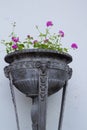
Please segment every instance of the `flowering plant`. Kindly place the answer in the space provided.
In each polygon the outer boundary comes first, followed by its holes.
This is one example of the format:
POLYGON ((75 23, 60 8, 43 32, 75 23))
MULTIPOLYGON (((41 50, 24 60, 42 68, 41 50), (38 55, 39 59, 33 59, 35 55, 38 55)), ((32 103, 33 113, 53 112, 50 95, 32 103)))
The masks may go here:
MULTIPOLYGON (((61 40, 61 38, 65 37, 64 36, 64 32, 61 30, 59 30, 58 34, 54 33, 52 34, 51 35, 50 30, 53 25, 52 21, 48 21, 46 24, 46 26, 45 33, 43 33, 40 31, 38 26, 36 26, 36 30, 37 29, 39 33, 38 38, 38 40, 33 38, 32 36, 28 35, 27 36, 25 40, 26 41, 21 42, 18 36, 16 36, 15 32, 14 34, 14 29, 16 25, 15 21, 13 24, 13 30, 10 36, 10 38, 11 38, 9 42, 8 42, 4 40, 1 41, 1 43, 3 43, 6 47, 6 52, 8 53, 13 52, 17 50, 19 50, 28 49, 32 47, 33 48, 40 49, 38 48, 42 49, 46 49, 55 50, 59 52, 68 52, 68 48, 62 47, 61 40)), ((79 48, 78 47, 76 43, 72 43, 71 46, 71 48, 75 49, 79 48)))

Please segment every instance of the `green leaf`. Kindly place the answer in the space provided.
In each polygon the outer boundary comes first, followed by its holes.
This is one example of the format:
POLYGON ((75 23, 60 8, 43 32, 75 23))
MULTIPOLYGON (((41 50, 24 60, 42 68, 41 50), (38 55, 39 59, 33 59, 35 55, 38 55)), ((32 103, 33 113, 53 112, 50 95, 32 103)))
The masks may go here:
POLYGON ((11 47, 13 43, 11 42, 9 42, 9 44, 11 47))
POLYGON ((32 42, 27 42, 28 44, 32 44, 32 42))
POLYGON ((39 37, 46 37, 46 34, 40 33, 39 37))
POLYGON ((18 44, 18 49, 21 50, 25 47, 24 46, 23 44, 18 44))
POLYGON ((64 52, 68 52, 68 49, 66 48, 64 48, 64 52))

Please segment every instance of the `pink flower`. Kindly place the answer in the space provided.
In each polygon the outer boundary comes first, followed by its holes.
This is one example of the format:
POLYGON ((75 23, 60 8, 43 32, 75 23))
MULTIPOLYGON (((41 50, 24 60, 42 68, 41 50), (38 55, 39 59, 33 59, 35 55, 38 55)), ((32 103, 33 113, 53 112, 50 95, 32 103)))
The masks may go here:
POLYGON ((64 37, 64 32, 61 30, 59 30, 59 35, 62 37, 64 37))
POLYGON ((52 26, 53 26, 53 25, 52 21, 48 21, 46 24, 47 27, 52 26))
POLYGON ((35 44, 39 42, 36 40, 33 41, 34 45, 35 44))
POLYGON ((16 43, 19 42, 19 37, 12 37, 12 41, 16 43))
POLYGON ((17 44, 13 44, 12 47, 13 49, 17 49, 18 48, 17 44))
POLYGON ((73 49, 77 49, 78 47, 79 46, 75 43, 72 43, 71 46, 73 49))

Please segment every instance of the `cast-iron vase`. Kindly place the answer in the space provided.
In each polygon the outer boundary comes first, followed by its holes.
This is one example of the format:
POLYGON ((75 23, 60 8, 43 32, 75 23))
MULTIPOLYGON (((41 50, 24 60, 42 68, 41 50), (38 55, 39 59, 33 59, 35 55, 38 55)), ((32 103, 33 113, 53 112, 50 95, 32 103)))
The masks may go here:
POLYGON ((60 90, 71 77, 72 73, 72 69, 70 68, 68 64, 72 61, 72 56, 66 53, 60 53, 56 51, 43 49, 24 49, 26 50, 16 51, 6 55, 5 60, 9 65, 5 67, 4 72, 5 70, 5 74, 9 79, 9 73, 11 74, 12 78, 12 82, 15 87, 23 93, 32 98, 33 100, 33 105, 31 114, 32 122, 33 123, 32 126, 33 130, 45 130, 46 122, 46 101, 48 96, 60 90))

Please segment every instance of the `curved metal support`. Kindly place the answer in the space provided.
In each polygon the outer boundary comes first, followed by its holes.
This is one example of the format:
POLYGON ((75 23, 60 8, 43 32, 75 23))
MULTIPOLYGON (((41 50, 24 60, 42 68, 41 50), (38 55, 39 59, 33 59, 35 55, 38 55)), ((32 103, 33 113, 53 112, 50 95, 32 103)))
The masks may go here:
POLYGON ((47 72, 43 71, 40 71, 39 80, 39 126, 38 130, 46 130, 46 110, 47 104, 48 90, 48 81, 47 72))
POLYGON ((61 105, 59 118, 58 126, 58 130, 62 130, 63 117, 65 104, 66 92, 67 86, 67 82, 66 82, 63 88, 62 97, 61 105))
POLYGON ((9 76, 8 74, 10 82, 10 87, 12 99, 13 104, 16 118, 17 130, 20 130, 19 122, 18 115, 16 102, 14 90, 13 86, 11 73, 9 71, 9 76))
POLYGON ((31 100, 33 100, 32 103, 31 115, 32 123, 32 130, 38 130, 38 97, 35 97, 31 100))

